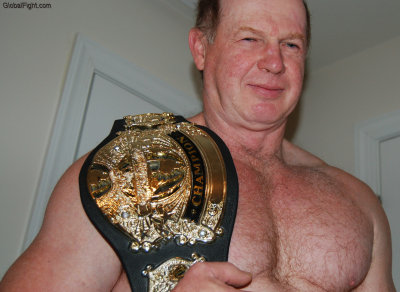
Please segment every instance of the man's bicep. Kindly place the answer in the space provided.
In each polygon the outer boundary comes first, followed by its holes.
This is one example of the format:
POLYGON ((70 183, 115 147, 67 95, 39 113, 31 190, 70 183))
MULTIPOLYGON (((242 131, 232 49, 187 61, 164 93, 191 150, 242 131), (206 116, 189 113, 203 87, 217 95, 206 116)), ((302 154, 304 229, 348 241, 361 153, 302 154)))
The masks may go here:
POLYGON ((26 288, 28 290, 36 290, 89 291, 93 290, 100 291, 110 291, 117 280, 121 271, 119 260, 112 249, 97 231, 86 216, 80 201, 78 178, 83 159, 80 159, 70 167, 60 180, 55 188, 48 205, 42 227, 37 237, 29 248, 17 261, 6 275, 3 285, 10 284, 10 287, 26 288))

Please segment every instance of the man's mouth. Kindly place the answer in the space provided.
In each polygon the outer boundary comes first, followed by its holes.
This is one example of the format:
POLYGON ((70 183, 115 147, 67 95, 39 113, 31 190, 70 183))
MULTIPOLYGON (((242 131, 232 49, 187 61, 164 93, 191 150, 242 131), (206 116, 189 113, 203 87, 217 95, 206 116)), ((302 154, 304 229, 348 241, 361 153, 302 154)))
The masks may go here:
POLYGON ((256 94, 261 96, 264 98, 271 99, 278 98, 282 93, 284 89, 283 88, 279 86, 275 86, 258 84, 249 84, 250 89, 256 92, 256 94))

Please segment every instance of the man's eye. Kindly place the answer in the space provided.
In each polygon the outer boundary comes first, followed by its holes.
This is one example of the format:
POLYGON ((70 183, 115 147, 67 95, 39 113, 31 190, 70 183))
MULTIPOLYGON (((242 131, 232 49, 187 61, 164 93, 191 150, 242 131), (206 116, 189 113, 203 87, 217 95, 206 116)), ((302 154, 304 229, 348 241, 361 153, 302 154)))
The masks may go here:
POLYGON ((245 38, 241 39, 244 41, 246 41, 253 42, 257 40, 255 38, 247 37, 245 38))
POLYGON ((293 43, 286 43, 286 45, 288 48, 295 49, 299 49, 299 46, 297 44, 293 43))

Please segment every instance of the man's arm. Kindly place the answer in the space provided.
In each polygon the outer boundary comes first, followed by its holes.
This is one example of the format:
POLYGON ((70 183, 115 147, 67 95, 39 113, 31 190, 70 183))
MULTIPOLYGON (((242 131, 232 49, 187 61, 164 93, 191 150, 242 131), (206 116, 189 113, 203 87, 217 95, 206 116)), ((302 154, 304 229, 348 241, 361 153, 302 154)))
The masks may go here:
POLYGON ((366 278, 363 282, 355 291, 386 291, 395 292, 395 289, 392 277, 392 256, 391 237, 389 224, 387 218, 379 201, 370 189, 369 194, 371 203, 369 203, 371 215, 373 216, 374 230, 374 238, 372 258, 372 262, 366 278))
POLYGON ((81 158, 68 169, 56 186, 48 204, 43 224, 38 236, 31 245, 11 267, 0 284, 0 291, 111 291, 121 272, 121 266, 118 258, 112 249, 97 231, 86 216, 80 201, 78 178, 80 169, 85 158, 81 158))

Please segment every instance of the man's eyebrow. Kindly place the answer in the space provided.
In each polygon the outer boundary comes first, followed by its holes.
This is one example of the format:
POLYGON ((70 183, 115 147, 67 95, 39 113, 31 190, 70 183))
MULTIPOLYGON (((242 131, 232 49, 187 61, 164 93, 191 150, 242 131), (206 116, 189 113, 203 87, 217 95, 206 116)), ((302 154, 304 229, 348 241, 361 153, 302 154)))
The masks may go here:
MULTIPOLYGON (((263 31, 255 29, 251 27, 247 26, 241 26, 237 31, 237 33, 243 32, 250 32, 255 34, 262 35, 263 33, 263 31)), ((291 33, 284 37, 283 39, 290 39, 288 40, 295 39, 299 39, 303 41, 304 42, 306 42, 306 38, 305 38, 304 34, 300 33, 291 33)))
POLYGON ((247 26, 243 26, 239 27, 239 28, 237 32, 247 31, 250 32, 257 34, 262 34, 262 31, 260 31, 251 27, 247 26))
POLYGON ((283 39, 287 39, 291 40, 295 39, 299 39, 303 41, 304 43, 306 40, 306 39, 304 35, 300 33, 292 33, 294 34, 290 34, 283 39))

